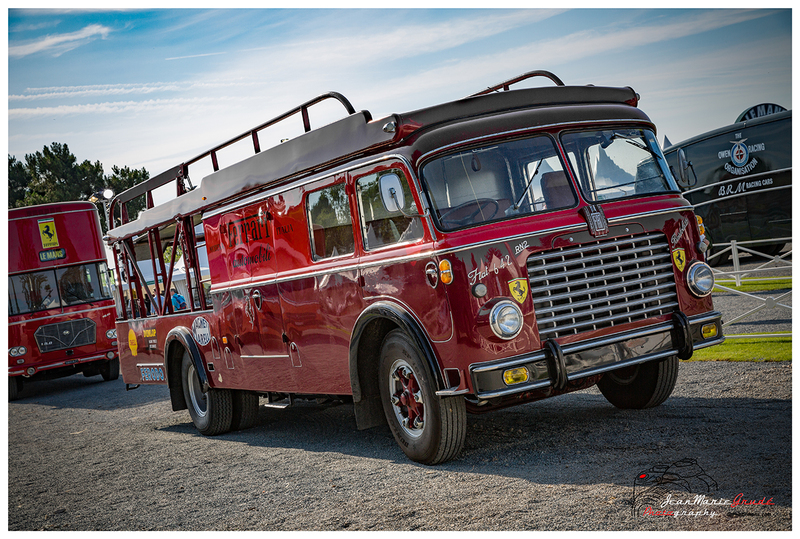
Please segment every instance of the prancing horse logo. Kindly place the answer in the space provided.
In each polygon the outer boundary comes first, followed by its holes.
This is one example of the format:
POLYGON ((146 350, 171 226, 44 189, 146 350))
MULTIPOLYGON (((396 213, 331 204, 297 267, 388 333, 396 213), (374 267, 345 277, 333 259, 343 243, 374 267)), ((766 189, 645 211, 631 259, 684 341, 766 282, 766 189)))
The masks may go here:
POLYGON ((682 248, 678 248, 673 251, 672 255, 675 265, 680 272, 683 272, 686 264, 686 259, 685 250, 682 248))
POLYGON ((518 303, 522 304, 526 300, 529 288, 527 279, 523 278, 519 278, 508 282, 510 292, 512 296, 518 303))

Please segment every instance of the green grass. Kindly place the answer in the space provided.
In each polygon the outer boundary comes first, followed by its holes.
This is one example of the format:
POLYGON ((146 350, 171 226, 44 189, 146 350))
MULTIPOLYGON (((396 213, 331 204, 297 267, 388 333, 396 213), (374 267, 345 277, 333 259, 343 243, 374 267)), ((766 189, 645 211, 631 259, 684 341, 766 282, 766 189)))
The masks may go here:
MULTIPOLYGON (((788 289, 792 289, 792 279, 788 277, 776 280, 752 279, 742 279, 742 284, 739 288, 735 286, 735 280, 730 279, 717 280, 717 284, 736 290, 748 293, 759 291, 766 291, 788 289)), ((714 292, 718 292, 727 293, 727 291, 720 289, 715 286, 714 292)))
POLYGON ((792 353, 792 342, 791 335, 787 333, 787 337, 749 338, 742 338, 728 339, 722 344, 713 346, 696 351, 690 361, 752 361, 756 362, 769 361, 791 361, 792 353))

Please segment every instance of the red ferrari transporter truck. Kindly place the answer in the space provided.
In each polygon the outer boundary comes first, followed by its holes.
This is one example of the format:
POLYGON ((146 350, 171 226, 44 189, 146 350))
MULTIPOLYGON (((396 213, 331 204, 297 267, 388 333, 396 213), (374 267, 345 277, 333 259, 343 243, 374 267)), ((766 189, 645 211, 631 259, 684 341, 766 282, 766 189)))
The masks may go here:
POLYGON ((108 234, 143 310, 146 295, 156 307, 156 316, 118 319, 122 375, 127 384, 157 383, 168 386, 174 410, 187 409, 200 432, 213 435, 254 425, 261 396, 270 404, 287 405, 299 398, 329 396, 352 400, 359 429, 388 423, 402 450, 412 459, 432 465, 456 457, 464 445, 467 412, 478 413, 597 386, 614 406, 642 409, 663 403, 675 386, 679 360, 691 357, 693 350, 722 342, 720 315, 712 306, 713 273, 704 261, 705 239, 689 203, 683 198, 657 143, 655 127, 637 106, 639 97, 631 88, 565 86, 554 74, 537 70, 457 101, 379 119, 355 110, 342 95, 330 92, 178 165, 113 199, 111 213, 123 223, 108 234), (267 127, 275 129, 295 114, 301 115, 306 133, 262 152, 258 134, 267 127), (326 98, 340 101, 348 114, 343 119, 312 131, 307 110, 326 98), (185 256, 187 309, 177 311, 170 300, 176 245, 185 256), (250 141, 255 155, 221 169, 217 153, 237 141, 250 141), (207 158, 215 170, 192 189, 188 167, 207 158), (177 196, 165 204, 153 205, 152 190, 174 182, 177 196), (535 75, 549 78, 554 86, 511 90, 512 84, 535 75), (126 202, 147 196, 147 209, 135 220, 128 220, 126 202), (149 259, 155 276, 152 287, 136 262, 149 259))

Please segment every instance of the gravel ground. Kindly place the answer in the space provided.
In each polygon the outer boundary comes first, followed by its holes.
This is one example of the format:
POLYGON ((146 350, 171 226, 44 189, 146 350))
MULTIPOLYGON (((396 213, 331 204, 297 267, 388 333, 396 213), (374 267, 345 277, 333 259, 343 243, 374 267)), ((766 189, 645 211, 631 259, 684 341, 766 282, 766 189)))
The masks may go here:
POLYGON ((256 428, 207 439, 196 432, 186 411, 172 412, 164 387, 145 386, 127 393, 121 381, 103 382, 78 376, 31 385, 30 396, 9 404, 8 530, 702 530, 791 530, 791 363, 682 363, 674 395, 658 408, 641 411, 617 411, 594 389, 484 415, 469 416, 466 448, 458 459, 433 468, 407 461, 386 427, 356 431, 352 407, 300 404, 282 411, 262 407, 256 428), (716 516, 633 516, 633 481, 643 470, 691 458, 718 484, 716 491, 694 482, 689 492, 677 491, 673 500, 693 500, 693 493, 729 503, 711 507, 716 516), (771 500, 774 505, 730 506, 739 493, 748 500, 771 500))
MULTIPOLYGON (((282 411, 261 407, 257 425, 251 429, 207 439, 196 432, 186 411, 172 412, 165 386, 143 386, 127 393, 121 380, 109 382, 78 376, 29 385, 8 409, 8 530, 790 530, 792 512, 791 363, 682 363, 675 393, 661 407, 642 411, 621 411, 608 404, 596 388, 548 400, 468 418, 467 446, 458 459, 433 468, 408 461, 385 426, 358 432, 351 406, 301 403, 282 411), (697 494, 720 504, 660 506, 667 496, 636 497, 639 512, 634 515, 634 482, 645 470, 693 458, 704 475, 669 485, 672 501, 694 501, 697 494), (643 515, 642 499, 656 511, 674 510, 675 516, 643 515), (765 505, 734 505, 737 496, 765 505), (700 510, 700 516, 679 513, 700 510)), ((776 320, 757 319, 729 332, 770 331, 791 327, 791 312, 776 320)), ((729 319, 742 310, 742 299, 715 296, 716 307, 729 319)))

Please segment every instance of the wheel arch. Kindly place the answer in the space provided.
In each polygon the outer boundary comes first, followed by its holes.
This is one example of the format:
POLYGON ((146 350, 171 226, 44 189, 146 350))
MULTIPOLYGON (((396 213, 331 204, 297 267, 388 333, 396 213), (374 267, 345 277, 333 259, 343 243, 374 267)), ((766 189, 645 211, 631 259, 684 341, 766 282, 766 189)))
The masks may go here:
POLYGON ((381 301, 372 305, 362 312, 355 324, 351 337, 349 353, 349 372, 357 426, 361 430, 385 423, 378 385, 378 368, 381 344, 386 335, 394 329, 401 329, 413 339, 428 364, 436 386, 434 392, 445 388, 441 369, 433 349, 422 326, 410 312, 402 306, 386 301, 381 301))
POLYGON ((207 390, 209 386, 207 373, 203 364, 201 353, 188 328, 181 326, 173 328, 167 335, 164 347, 164 360, 173 411, 183 410, 187 408, 182 388, 181 371, 181 366, 183 355, 183 350, 187 350, 195 365, 197 373, 204 390, 207 390))

